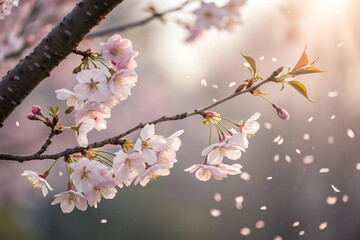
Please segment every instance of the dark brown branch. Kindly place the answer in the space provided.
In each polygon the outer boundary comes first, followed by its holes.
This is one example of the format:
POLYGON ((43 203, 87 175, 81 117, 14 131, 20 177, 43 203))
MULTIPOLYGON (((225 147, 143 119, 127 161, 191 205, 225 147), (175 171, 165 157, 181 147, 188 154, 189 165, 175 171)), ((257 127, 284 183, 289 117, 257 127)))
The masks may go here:
POLYGON ((33 155, 37 155, 39 156, 44 153, 47 149, 50 144, 51 146, 52 140, 52 139, 56 134, 56 130, 53 129, 55 128, 52 128, 50 133, 47 139, 43 145, 41 147, 38 152, 37 152, 33 155))
POLYGON ((205 111, 220 104, 245 93, 250 92, 250 93, 258 88, 264 84, 269 83, 267 82, 275 81, 275 78, 280 72, 279 68, 278 70, 274 71, 270 77, 263 81, 251 87, 246 89, 239 92, 236 92, 225 98, 218 101, 217 102, 197 110, 191 112, 187 112, 169 117, 164 116, 152 121, 145 123, 146 124, 141 123, 129 130, 114 137, 106 139, 102 141, 96 142, 89 144, 86 148, 82 147, 78 147, 70 148, 58 153, 45 155, 37 155, 37 153, 30 155, 20 155, 4 154, 0 154, 0 160, 9 160, 21 162, 33 160, 52 159, 57 159, 61 157, 67 157, 72 154, 79 153, 83 153, 87 149, 103 147, 107 144, 117 145, 121 145, 126 141, 121 139, 122 138, 138 130, 143 128, 147 124, 157 124, 161 122, 179 120, 187 118, 191 116, 198 115, 205 116, 205 111))
POLYGON ((158 13, 159 12, 154 12, 153 15, 142 20, 132 23, 121 26, 119 26, 100 31, 88 34, 86 38, 92 38, 99 37, 112 34, 118 32, 124 31, 132 28, 144 25, 149 22, 150 22, 155 19, 160 19, 164 16, 170 13, 178 11, 184 8, 190 1, 185 1, 185 2, 178 6, 174 8, 158 13))
POLYGON ((104 19, 107 14, 124 0, 82 0, 36 47, 30 54, 23 59, 10 71, 3 78, 0 82, 0 125, 1 127, 6 119, 14 110, 33 90, 42 80, 49 76, 52 70, 73 51, 91 29, 104 19))

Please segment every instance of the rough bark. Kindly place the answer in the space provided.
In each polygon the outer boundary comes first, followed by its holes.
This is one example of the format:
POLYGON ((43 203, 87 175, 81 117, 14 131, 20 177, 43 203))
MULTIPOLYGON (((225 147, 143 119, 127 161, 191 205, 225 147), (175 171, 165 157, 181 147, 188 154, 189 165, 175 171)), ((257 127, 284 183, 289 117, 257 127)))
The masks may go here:
POLYGON ((0 82, 0 127, 3 126, 5 120, 14 110, 33 90, 42 80, 49 76, 51 71, 74 50, 90 31, 96 25, 112 10, 124 0, 83 0, 75 6, 75 7, 35 48, 32 52, 23 59, 11 70, 3 78, 0 82))

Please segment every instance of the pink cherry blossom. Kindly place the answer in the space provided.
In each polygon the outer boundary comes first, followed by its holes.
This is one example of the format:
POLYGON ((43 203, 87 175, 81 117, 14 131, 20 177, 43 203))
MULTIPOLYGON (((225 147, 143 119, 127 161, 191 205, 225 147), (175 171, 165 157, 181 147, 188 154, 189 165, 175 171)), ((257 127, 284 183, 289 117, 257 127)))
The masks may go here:
POLYGON ((80 124, 80 126, 78 130, 75 134, 77 138, 76 139, 80 147, 86 147, 88 144, 87 133, 92 130, 95 126, 95 124, 96 124, 94 119, 89 119, 80 124))
POLYGON ((113 64, 115 70, 118 71, 122 69, 133 70, 137 67, 137 63, 134 58, 139 54, 137 52, 133 52, 130 56, 130 60, 128 62, 124 61, 119 63, 113 62, 112 61, 112 66, 113 64))
POLYGON ((43 196, 45 197, 48 193, 48 189, 52 191, 53 190, 50 186, 46 180, 46 177, 42 175, 39 175, 35 172, 31 170, 26 170, 20 175, 27 177, 29 181, 33 186, 35 189, 39 189, 41 188, 43 196))
POLYGON ((241 152, 243 149, 239 146, 235 144, 231 143, 230 144, 225 141, 224 142, 218 143, 213 144, 209 146, 202 151, 201 156, 206 156, 207 154, 207 159, 208 163, 213 164, 217 164, 221 163, 224 157, 226 157, 232 160, 236 160, 240 158, 241 156, 241 152))
POLYGON ((77 192, 70 188, 66 191, 58 194, 54 196, 54 201, 50 204, 53 205, 60 203, 60 207, 63 213, 71 213, 76 206, 79 210, 84 211, 87 209, 87 202, 86 197, 82 194, 78 192, 77 192))
POLYGON ((75 93, 63 88, 61 89, 54 90, 57 95, 56 94, 57 99, 62 100, 66 100, 66 103, 68 107, 73 106, 76 110, 80 110, 82 109, 84 105, 84 101, 76 98, 75 93))
POLYGON ((169 146, 168 147, 159 152, 158 153, 158 161, 156 161, 160 164, 164 164, 169 166, 169 168, 172 168, 174 163, 178 162, 177 161, 176 157, 176 153, 173 147, 169 146))
POLYGON ((240 132, 238 133, 234 130, 232 137, 229 139, 229 143, 241 146, 246 149, 247 148, 249 143, 247 137, 250 137, 256 134, 260 127, 259 123, 255 121, 260 117, 261 114, 257 112, 258 113, 253 114, 245 123, 242 122, 239 126, 239 128, 240 132))
POLYGON ((126 66, 130 63, 131 59, 138 55, 138 52, 137 52, 133 50, 131 41, 128 39, 122 38, 120 34, 116 34, 114 35, 108 39, 107 43, 101 42, 100 45, 100 51, 102 55, 103 59, 110 61, 115 65, 119 64, 124 67, 125 66, 126 66))
POLYGON ((131 95, 130 89, 134 87, 137 80, 137 75, 134 71, 125 69, 121 69, 111 76, 109 83, 111 91, 114 95, 117 100, 121 101, 127 99, 129 95, 131 95))
POLYGON ((79 124, 89 119, 93 119, 95 120, 95 124, 94 128, 99 131, 107 128, 107 123, 105 119, 106 118, 110 118, 111 114, 111 108, 108 107, 101 104, 99 105, 92 104, 88 104, 87 107, 75 113, 75 120, 76 124, 79 124))
POLYGON ((229 0, 225 6, 223 6, 224 13, 227 17, 240 16, 239 8, 243 5, 244 5, 246 1, 244 0, 229 0))
POLYGON ((72 171, 70 178, 74 184, 76 188, 79 192, 90 192, 96 186, 104 180, 104 176, 107 172, 107 168, 102 164, 94 160, 90 160, 84 157, 82 157, 76 162, 68 164, 72 171))
POLYGON ((110 170, 106 175, 103 175, 104 179, 98 185, 94 186, 92 190, 88 192, 85 192, 85 193, 88 203, 92 208, 93 205, 96 209, 97 207, 97 203, 99 203, 100 202, 102 198, 109 199, 113 199, 117 193, 117 189, 115 188, 115 184, 114 180, 112 176, 114 171, 110 170))
POLYGON ((144 160, 140 155, 139 153, 135 152, 130 154, 126 154, 123 150, 121 150, 116 153, 116 155, 113 160, 113 164, 114 174, 117 181, 126 185, 127 186, 129 186, 134 179, 141 173, 146 170, 145 169, 145 164, 144 160))
POLYGON ((157 161, 157 156, 155 150, 151 148, 154 145, 159 145, 159 141, 163 141, 164 144, 166 144, 166 140, 160 136, 160 137, 156 136, 155 133, 155 129, 153 124, 149 125, 150 124, 146 124, 140 133, 140 138, 138 138, 136 142, 134 147, 134 151, 139 151, 144 160, 148 165, 152 165, 156 163, 157 161), (155 140, 151 141, 153 140, 151 139, 157 139, 155 140))
POLYGON ((196 27, 199 28, 208 29, 212 26, 220 27, 222 21, 224 16, 223 9, 216 6, 214 2, 208 3, 202 2, 201 7, 193 12, 196 16, 196 27))
POLYGON ((181 135, 184 133, 184 130, 180 130, 176 132, 170 136, 166 138, 166 142, 171 145, 172 148, 176 151, 178 151, 181 145, 181 141, 179 137, 181 135))
POLYGON ((75 95, 77 99, 82 100, 86 100, 92 102, 103 102, 108 99, 110 94, 110 90, 108 86, 106 77, 103 72, 99 69, 92 69, 90 70, 84 70, 76 74, 76 76, 78 83, 74 88, 75 95))
POLYGON ((255 135, 258 130, 259 130, 260 126, 258 122, 255 121, 260 117, 261 114, 258 112, 254 114, 245 122, 245 124, 240 125, 240 132, 245 133, 247 135, 255 135))
POLYGON ((140 185, 144 187, 151 181, 153 181, 157 180, 159 176, 167 176, 170 174, 169 167, 168 165, 164 164, 155 164, 149 167, 138 176, 135 180, 134 184, 137 185, 140 181, 140 185))
POLYGON ((226 174, 232 175, 236 175, 241 173, 242 172, 241 170, 242 166, 239 164, 228 165, 226 164, 219 164, 219 166, 218 167, 223 170, 226 174))
POLYGON ((192 173, 196 170, 195 175, 200 181, 208 181, 213 175, 216 180, 221 180, 225 177, 226 178, 227 177, 226 173, 223 169, 218 167, 205 164, 196 164, 184 170, 185 172, 189 172, 192 173))

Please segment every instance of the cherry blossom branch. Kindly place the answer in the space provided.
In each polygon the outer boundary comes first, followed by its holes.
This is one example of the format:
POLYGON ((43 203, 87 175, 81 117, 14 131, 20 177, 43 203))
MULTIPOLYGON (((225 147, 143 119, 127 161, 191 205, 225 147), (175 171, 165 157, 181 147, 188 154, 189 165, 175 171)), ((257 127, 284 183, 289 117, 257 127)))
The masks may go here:
POLYGON ((255 85, 246 89, 239 91, 237 91, 229 96, 209 105, 198 110, 195 110, 191 112, 187 112, 169 117, 164 116, 152 121, 148 122, 144 124, 140 123, 136 126, 114 137, 106 139, 102 141, 96 142, 90 144, 86 147, 79 147, 69 148, 61 152, 56 153, 52 154, 43 155, 39 154, 40 151, 34 154, 30 155, 20 155, 4 154, 0 154, 0 160, 8 160, 21 162, 33 160, 53 159, 57 159, 61 157, 68 158, 71 154, 80 153, 85 154, 85 151, 92 148, 97 148, 105 146, 106 144, 119 145, 123 145, 126 140, 120 139, 138 130, 143 128, 147 124, 157 124, 161 122, 170 121, 174 121, 184 119, 196 115, 206 116, 205 111, 209 109, 227 101, 237 96, 241 95, 245 93, 254 91, 264 84, 270 82, 275 81, 276 76, 281 72, 282 68, 280 68, 273 72, 271 76, 255 85))
POLYGON ((178 6, 174 8, 172 8, 162 12, 159 12, 153 11, 151 16, 139 21, 120 26, 115 27, 100 31, 88 34, 86 38, 92 38, 99 37, 116 33, 130 29, 136 27, 144 25, 156 19, 160 19, 166 15, 180 10, 190 3, 190 1, 188 0, 178 6))
POLYGON ((81 0, 74 8, 35 48, 32 52, 23 59, 11 70, 3 78, 0 82, 0 128, 6 119, 14 110, 32 91, 42 80, 49 76, 51 71, 72 52, 90 31, 93 27, 99 24, 106 16, 112 10, 124 0, 81 0))
POLYGON ((35 153, 35 155, 39 156, 46 151, 49 145, 51 145, 52 142, 52 138, 57 134, 55 129, 53 127, 47 139, 43 145, 41 147, 38 152, 35 153))

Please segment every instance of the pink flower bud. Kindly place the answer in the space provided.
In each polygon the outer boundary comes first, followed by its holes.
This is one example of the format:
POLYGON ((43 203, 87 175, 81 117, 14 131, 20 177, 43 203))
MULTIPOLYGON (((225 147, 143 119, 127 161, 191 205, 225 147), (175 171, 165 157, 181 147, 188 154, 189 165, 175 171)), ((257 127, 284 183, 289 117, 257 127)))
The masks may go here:
POLYGON ((206 119, 211 119, 209 118, 213 117, 217 116, 217 113, 213 111, 207 111, 205 112, 206 114, 206 119))
POLYGON ((290 116, 288 112, 284 109, 280 107, 279 107, 275 110, 277 110, 277 114, 281 119, 285 120, 289 120, 290 118, 290 116))
POLYGON ((57 113, 56 115, 53 119, 53 121, 52 121, 55 126, 58 122, 59 120, 59 116, 57 113))
POLYGON ((29 46, 36 40, 36 36, 34 34, 30 34, 27 36, 26 37, 25 45, 28 46, 29 46))
POLYGON ((27 118, 30 120, 36 120, 37 118, 35 114, 31 113, 27 115, 27 118))
POLYGON ((33 114, 38 115, 42 115, 41 107, 37 105, 33 105, 32 108, 32 110, 31 110, 33 114))

